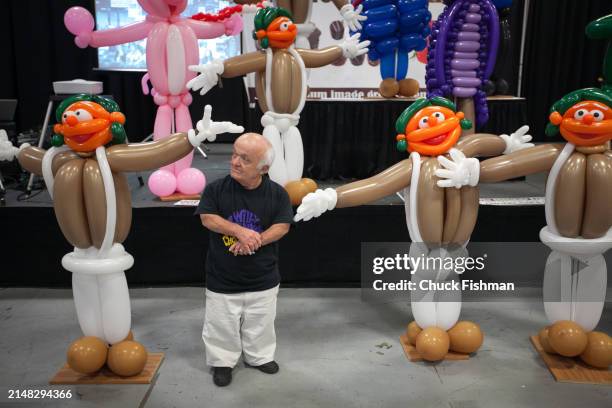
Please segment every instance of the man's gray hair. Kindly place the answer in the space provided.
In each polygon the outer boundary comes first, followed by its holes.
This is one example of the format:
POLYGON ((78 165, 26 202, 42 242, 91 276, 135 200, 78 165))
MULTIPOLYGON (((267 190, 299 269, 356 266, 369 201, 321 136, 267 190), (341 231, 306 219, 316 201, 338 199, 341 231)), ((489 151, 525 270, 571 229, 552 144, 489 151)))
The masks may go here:
POLYGON ((273 162, 275 157, 275 153, 272 144, 266 139, 264 139, 266 143, 266 150, 264 153, 262 158, 259 163, 257 167, 258 169, 262 169, 265 165, 269 167, 271 166, 273 162))

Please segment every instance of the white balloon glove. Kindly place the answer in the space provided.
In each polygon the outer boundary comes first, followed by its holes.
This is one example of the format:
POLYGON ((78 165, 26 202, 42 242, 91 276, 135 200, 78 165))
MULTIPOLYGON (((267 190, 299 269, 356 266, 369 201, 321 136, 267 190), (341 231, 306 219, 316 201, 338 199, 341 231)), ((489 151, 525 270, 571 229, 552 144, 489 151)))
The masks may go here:
POLYGON ((437 180, 437 186, 444 188, 454 187, 458 189, 466 185, 475 186, 478 184, 480 172, 480 164, 477 158, 468 158, 459 150, 454 148, 449 151, 452 161, 442 155, 438 156, 438 161, 443 168, 435 169, 435 175, 444 180, 437 180))
POLYGON ((219 77, 224 71, 223 60, 215 60, 208 64, 194 65, 189 66, 188 69, 193 72, 197 72, 200 74, 186 83, 186 87, 194 91, 200 90, 200 95, 204 95, 218 83, 219 77))
POLYGON ((318 217, 326 211, 329 211, 335 208, 337 201, 337 192, 332 188, 328 188, 324 190, 318 189, 313 193, 307 194, 303 199, 301 204, 298 208, 294 219, 297 223, 299 220, 308 221, 314 217, 318 217))
POLYGON ((0 132, 0 161, 9 161, 13 160, 16 155, 20 152, 22 148, 29 146, 29 144, 24 144, 19 148, 15 147, 8 139, 8 135, 6 131, 2 129, 0 132))
POLYGON ((366 21, 368 17, 360 14, 364 6, 360 4, 356 10, 353 5, 349 3, 343 6, 340 10, 341 16, 342 16, 350 31, 354 32, 362 29, 361 21, 366 21))
POLYGON ((506 144, 506 148, 502 154, 509 154, 519 150, 535 146, 533 143, 528 143, 532 140, 532 136, 526 134, 529 130, 529 126, 525 125, 517 130, 509 136, 505 134, 499 136, 504 140, 506 144))
POLYGON ((370 40, 359 42, 360 33, 358 33, 353 35, 349 38, 342 42, 340 45, 343 51, 343 55, 347 58, 351 59, 364 54, 368 52, 368 47, 370 44, 370 40))
POLYGON ((212 109, 211 105, 205 105, 204 114, 202 120, 198 121, 196 125, 198 131, 197 134, 193 128, 188 131, 188 138, 193 147, 199 146, 202 142, 207 141, 214 142, 218 134, 227 133, 240 133, 244 132, 244 127, 236 125, 231 122, 215 122, 211 120, 212 109))

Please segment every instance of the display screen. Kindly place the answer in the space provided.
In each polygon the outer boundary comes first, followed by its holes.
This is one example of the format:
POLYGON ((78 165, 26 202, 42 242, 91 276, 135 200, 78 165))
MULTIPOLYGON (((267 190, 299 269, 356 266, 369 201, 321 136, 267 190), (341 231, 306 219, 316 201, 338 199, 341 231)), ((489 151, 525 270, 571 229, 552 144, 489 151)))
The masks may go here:
MULTIPOLYGON (((145 20, 146 12, 141 8, 136 0, 96 0, 96 30, 103 30, 120 27, 145 20)), ((139 41, 110 47, 102 47, 98 49, 99 69, 115 69, 146 70, 146 40, 139 41)), ((224 59, 241 54, 240 35, 231 37, 223 36, 215 39, 199 40, 200 62, 206 63, 216 59, 224 59)), ((182 13, 182 17, 188 17, 200 12, 209 13, 215 13, 226 7, 234 5, 233 1, 223 0, 189 0, 187 7, 182 13)))

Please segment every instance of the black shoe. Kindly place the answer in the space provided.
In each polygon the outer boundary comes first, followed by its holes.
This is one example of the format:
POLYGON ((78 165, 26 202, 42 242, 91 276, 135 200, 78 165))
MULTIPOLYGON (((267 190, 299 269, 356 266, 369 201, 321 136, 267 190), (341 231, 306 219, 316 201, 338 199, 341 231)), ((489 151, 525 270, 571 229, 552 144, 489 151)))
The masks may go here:
POLYGON ((250 366, 253 368, 257 369, 262 372, 268 374, 274 374, 278 372, 279 370, 279 365, 274 361, 270 361, 270 362, 257 366, 250 366))
POLYGON ((230 384, 232 380, 232 367, 213 367, 213 380, 214 384, 220 387, 226 386, 230 384))

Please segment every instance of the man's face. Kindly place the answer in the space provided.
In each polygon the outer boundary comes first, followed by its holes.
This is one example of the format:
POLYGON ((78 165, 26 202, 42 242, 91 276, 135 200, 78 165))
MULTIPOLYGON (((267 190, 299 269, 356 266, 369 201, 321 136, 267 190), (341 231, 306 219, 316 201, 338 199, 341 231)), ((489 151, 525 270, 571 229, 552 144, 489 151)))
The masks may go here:
POLYGON ((262 174, 262 170, 257 167, 262 158, 262 146, 252 140, 240 138, 234 143, 231 161, 230 176, 242 184, 247 184, 257 179, 262 174))

